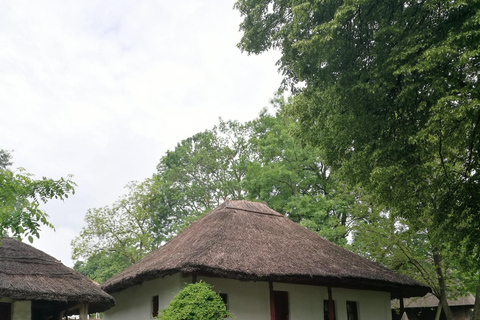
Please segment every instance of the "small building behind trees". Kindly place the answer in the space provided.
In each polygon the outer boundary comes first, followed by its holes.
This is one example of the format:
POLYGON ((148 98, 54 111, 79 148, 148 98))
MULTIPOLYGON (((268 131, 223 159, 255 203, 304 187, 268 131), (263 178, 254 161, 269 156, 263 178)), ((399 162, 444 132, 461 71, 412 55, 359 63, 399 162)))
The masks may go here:
POLYGON ((29 245, 12 238, 2 238, 0 246, 0 320, 41 320, 48 319, 57 320, 68 315, 79 315, 82 320, 87 318, 88 313, 102 312, 112 307, 115 303, 114 299, 93 282, 77 272, 65 266, 59 261, 51 256, 29 245))
MULTIPOLYGON (((428 320, 435 319, 444 320, 446 319, 444 312, 440 308, 440 313, 438 316, 439 299, 434 295, 430 293, 422 297, 417 297, 406 299, 404 301, 404 310, 409 320, 428 320)), ((448 300, 448 303, 453 314, 455 320, 468 320, 473 319, 473 310, 475 302, 475 297, 471 294, 468 295, 448 300)), ((392 302, 392 320, 400 320, 401 318, 398 311, 400 307, 400 302, 395 298, 392 302)))
POLYGON ((117 305, 104 313, 104 320, 125 320, 130 319, 149 320, 168 304, 186 283, 202 281, 212 285, 222 298, 230 314, 237 320, 288 320, 329 319, 344 320, 373 319, 391 320, 391 298, 404 298, 424 295, 431 290, 425 285, 357 255, 326 240, 315 233, 295 223, 261 203, 239 200, 227 201, 194 223, 167 243, 127 269, 103 283, 102 288, 116 299, 117 305))

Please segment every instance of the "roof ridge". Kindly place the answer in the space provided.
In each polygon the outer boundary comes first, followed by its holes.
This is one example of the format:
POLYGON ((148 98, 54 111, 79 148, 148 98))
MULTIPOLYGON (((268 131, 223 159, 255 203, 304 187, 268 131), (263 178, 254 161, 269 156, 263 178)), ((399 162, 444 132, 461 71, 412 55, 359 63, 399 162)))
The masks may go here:
POLYGON ((271 213, 262 211, 252 210, 247 209, 243 208, 236 207, 234 206, 229 206, 228 204, 224 207, 228 209, 234 209, 249 212, 260 214, 268 215, 272 216, 281 217, 285 218, 286 217, 280 214, 271 213))

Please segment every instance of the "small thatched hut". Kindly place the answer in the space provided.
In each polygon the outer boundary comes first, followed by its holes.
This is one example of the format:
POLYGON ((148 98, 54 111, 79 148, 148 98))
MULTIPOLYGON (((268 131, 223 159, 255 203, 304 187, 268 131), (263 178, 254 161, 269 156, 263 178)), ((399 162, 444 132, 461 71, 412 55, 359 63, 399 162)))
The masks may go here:
POLYGON ((193 224, 166 244, 150 254, 142 260, 102 284, 102 288, 113 295, 117 301, 117 306, 106 312, 103 318, 122 320, 131 318, 135 315, 137 319, 148 319, 168 303, 185 282, 202 280, 214 285, 214 289, 221 292, 231 312, 238 319, 323 319, 327 319, 331 310, 336 319, 390 319, 390 297, 422 296, 429 291, 428 287, 416 281, 380 266, 338 246, 297 224, 263 204, 245 201, 227 201, 193 224))
POLYGON ((1 240, 0 251, 0 320, 23 320, 58 319, 62 316, 69 314, 77 314, 84 318, 89 313, 104 311, 113 306, 116 301, 90 280, 77 272, 65 266, 59 261, 47 254, 29 245, 11 238, 5 238, 1 240))
MULTIPOLYGON (((438 315, 440 320, 445 320, 446 317, 442 309, 438 309, 439 305, 439 299, 433 294, 429 293, 423 297, 417 297, 405 299, 404 304, 404 308, 409 320, 424 320, 435 319, 438 315)), ((453 314, 455 320, 468 320, 473 319, 473 310, 475 302, 475 296, 468 294, 467 295, 453 299, 449 299, 448 303, 453 314)), ((400 302, 396 299, 392 301, 392 320, 399 320, 402 318, 397 311, 400 309, 400 302)))

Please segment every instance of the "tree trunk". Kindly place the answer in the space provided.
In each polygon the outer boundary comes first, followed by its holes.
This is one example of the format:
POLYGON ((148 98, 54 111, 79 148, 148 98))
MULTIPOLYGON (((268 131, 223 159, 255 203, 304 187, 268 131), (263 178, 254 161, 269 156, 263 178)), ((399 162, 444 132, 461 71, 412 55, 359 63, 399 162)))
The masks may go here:
POLYGON ((438 250, 438 248, 434 247, 433 250, 433 256, 435 269, 437 276, 439 285, 440 293, 440 297, 438 297, 442 306, 444 312, 447 320, 454 320, 454 317, 448 303, 446 291, 446 285, 441 266, 441 259, 440 254, 438 250))
POLYGON ((480 320, 480 272, 479 275, 479 279, 476 290, 475 302, 474 307, 474 311, 472 320, 480 320))

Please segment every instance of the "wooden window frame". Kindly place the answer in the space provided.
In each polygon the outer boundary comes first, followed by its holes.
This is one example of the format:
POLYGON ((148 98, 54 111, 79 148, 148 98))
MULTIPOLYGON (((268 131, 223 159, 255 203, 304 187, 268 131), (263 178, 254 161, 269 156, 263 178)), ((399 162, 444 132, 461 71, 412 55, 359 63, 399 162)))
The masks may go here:
POLYGON ((357 301, 351 301, 347 300, 346 302, 347 316, 347 320, 359 320, 358 313, 358 305, 357 301), (349 311, 349 306, 353 309, 350 309, 349 311), (353 313, 351 312, 350 311, 353 311, 353 313))
POLYGON ((151 303, 151 318, 155 318, 158 316, 159 312, 159 295, 154 295, 156 296, 152 296, 151 303))

